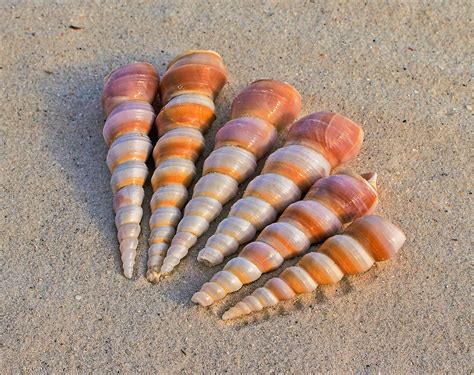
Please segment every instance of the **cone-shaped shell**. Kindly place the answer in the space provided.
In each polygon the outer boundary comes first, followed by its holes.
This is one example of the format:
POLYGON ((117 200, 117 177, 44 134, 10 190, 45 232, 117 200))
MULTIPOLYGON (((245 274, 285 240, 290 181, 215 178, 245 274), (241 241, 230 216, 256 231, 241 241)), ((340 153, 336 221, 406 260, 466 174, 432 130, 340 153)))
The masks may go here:
POLYGON ((239 289, 244 285, 254 281, 263 274, 281 266, 284 260, 306 252, 310 244, 322 241, 338 232, 344 224, 368 213, 374 208, 377 202, 377 193, 373 186, 361 177, 346 175, 335 175, 319 180, 312 188, 311 196, 307 195, 304 200, 291 204, 283 213, 278 221, 268 226, 261 232, 256 241, 246 245, 239 256, 229 261, 222 271, 215 274, 209 283, 204 284, 203 288, 193 296, 192 300, 206 307, 226 295, 239 289), (353 202, 358 202, 361 208, 355 209, 353 202), (208 291, 219 290, 219 293, 208 293, 208 291), (334 205, 329 198, 330 194, 335 201, 334 205), (342 206, 347 212, 341 210, 342 206), (212 288, 208 284, 212 284, 212 288))
POLYGON ((156 126, 160 137, 154 148, 153 155, 156 167, 151 180, 154 192, 151 202, 152 214, 150 218, 150 226, 151 232, 149 240, 150 246, 148 253, 148 269, 147 276, 148 280, 156 282, 159 278, 161 266, 169 244, 175 232, 176 225, 181 217, 181 210, 188 197, 187 188, 194 177, 196 172, 195 162, 204 147, 204 139, 202 134, 209 126, 215 118, 215 106, 213 101, 227 80, 227 72, 223 64, 222 58, 214 51, 188 51, 174 59, 169 65, 160 85, 162 100, 165 104, 156 120, 156 126))
POLYGON ((159 82, 159 78, 155 69, 152 65, 147 63, 137 62, 120 67, 115 70, 106 78, 101 99, 103 111, 107 117, 115 107, 121 103, 129 101, 138 101, 152 104, 157 94, 159 82))
POLYGON ((205 248, 198 254, 198 260, 209 265, 216 265, 222 262, 224 257, 235 252, 241 242, 238 241, 239 234, 232 237, 224 235, 224 231, 230 232, 226 226, 232 226, 236 218, 240 218, 250 224, 255 232, 274 221, 277 215, 290 204, 298 200, 308 189, 312 184, 320 178, 328 176, 331 168, 354 158, 360 150, 363 138, 363 131, 357 124, 336 113, 316 112, 300 119, 292 125, 285 145, 271 154, 266 161, 261 175, 256 178, 248 185, 243 198, 233 205, 228 218, 221 222, 214 236, 210 237, 205 248))
MULTIPOLYGON (((187 255, 189 249, 196 241, 209 227, 210 222, 215 219, 222 210, 222 206, 235 196, 239 184, 245 180, 255 171, 258 159, 268 152, 277 139, 277 129, 282 130, 286 129, 298 114, 301 105, 299 93, 289 84, 268 80, 254 82, 238 94, 233 103, 233 119, 217 132, 215 150, 209 155, 204 164, 203 176, 197 183, 193 194, 193 198, 186 207, 184 215, 177 228, 176 241, 173 240, 165 258, 161 270, 163 275, 170 273, 183 257, 187 255), (181 238, 186 235, 186 242, 181 238), (250 106, 249 100, 253 101, 250 106)), ((246 223, 242 227, 238 220, 234 220, 235 228, 239 230, 241 240, 250 240, 255 234, 255 229, 246 223)))
POLYGON ((393 258, 403 245, 405 241, 405 236, 402 231, 386 219, 378 216, 366 216, 356 220, 340 235, 334 236, 325 241, 317 251, 304 255, 296 265, 285 269, 278 277, 270 280, 262 287, 257 289, 223 314, 223 319, 228 320, 252 313, 277 304, 281 301, 292 299, 295 295, 312 292, 319 285, 332 284, 337 282, 346 274, 354 274, 366 271, 377 261, 387 260, 393 258))
POLYGON ((268 79, 255 81, 251 84, 236 97, 232 104, 231 113, 231 118, 248 117, 254 117, 262 119, 274 125, 278 128, 282 126, 284 127, 293 122, 296 118, 301 108, 301 97, 297 90, 289 84, 268 79))
POLYGON ((151 105, 157 95, 159 80, 156 71, 149 63, 133 63, 117 69, 110 74, 105 82, 102 97, 102 104, 104 112, 107 116, 103 131, 104 139, 109 146, 106 162, 112 174, 111 181, 111 188, 114 195, 113 205, 116 216, 115 221, 117 229, 124 274, 127 278, 131 278, 135 261, 141 219, 143 212, 141 206, 144 196, 143 185, 148 174, 148 169, 145 164, 152 147, 148 134, 155 119, 155 113, 151 105))
POLYGON ((183 53, 175 58, 168 66, 167 70, 162 79, 160 89, 162 101, 166 103, 175 96, 187 93, 193 93, 209 97, 213 100, 222 89, 227 80, 227 71, 221 57, 217 52, 205 50, 192 50, 183 53))

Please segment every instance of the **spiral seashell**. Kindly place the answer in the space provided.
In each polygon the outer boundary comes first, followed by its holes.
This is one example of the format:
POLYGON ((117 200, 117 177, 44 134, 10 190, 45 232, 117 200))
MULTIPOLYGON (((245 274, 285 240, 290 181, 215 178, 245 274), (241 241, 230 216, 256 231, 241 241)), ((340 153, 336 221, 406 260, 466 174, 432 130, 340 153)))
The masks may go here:
MULTIPOLYGON (((238 185, 248 178, 255 171, 258 161, 275 143, 278 131, 286 129, 297 116, 301 107, 301 97, 295 88, 288 84, 272 80, 260 80, 253 83, 246 88, 234 99, 231 110, 232 119, 217 132, 214 150, 204 162, 203 175, 195 186, 192 198, 185 208, 183 217, 177 227, 177 232, 171 243, 161 269, 161 275, 167 275, 178 265, 198 239, 209 227, 209 225, 220 213, 224 204, 234 197, 238 189, 238 185)), ((241 229, 241 235, 248 241, 254 236, 255 232, 244 233, 246 229, 241 229)))
POLYGON ((152 144, 147 134, 150 130, 155 119, 155 113, 151 104, 154 100, 158 92, 159 78, 157 72, 149 63, 133 63, 117 69, 106 78, 102 96, 102 106, 107 118, 102 132, 109 149, 106 162, 111 174, 111 186, 114 196, 113 205, 116 216, 115 221, 118 233, 124 275, 128 278, 132 277, 140 228, 140 223, 143 212, 141 206, 144 196, 143 185, 148 174, 148 169, 145 163, 152 149, 152 144))
POLYGON ((232 206, 229 216, 220 223, 215 234, 209 238, 204 248, 198 253, 198 260, 210 266, 214 266, 223 262, 225 256, 232 254, 237 251, 240 244, 253 238, 256 232, 276 220, 277 215, 290 204, 298 200, 316 180, 329 176, 330 170, 356 157, 361 147, 363 139, 363 132, 359 125, 339 114, 327 112, 316 112, 301 119, 291 126, 285 145, 271 154, 267 159, 261 174, 248 185, 243 197, 232 206), (242 227, 244 232, 232 230, 237 222, 242 227))
POLYGON ((288 300, 299 294, 309 293, 315 290, 317 286, 336 283, 346 274, 351 275, 367 271, 376 262, 383 261, 393 258, 403 245, 406 238, 402 231, 388 220, 378 216, 366 216, 355 220, 342 234, 334 236, 325 241, 317 251, 306 254, 296 265, 286 268, 278 277, 270 279, 263 287, 257 289, 223 314, 222 320, 229 320, 276 305, 281 301, 288 300))
POLYGON ((203 306, 208 306, 230 293, 237 291, 244 285, 257 280, 262 274, 280 267, 284 260, 301 254, 308 250, 311 244, 320 242, 337 233, 343 225, 371 212, 375 208, 378 198, 375 187, 376 177, 373 172, 362 176, 340 174, 327 177, 317 181, 306 195, 304 200, 296 202, 287 207, 277 222, 265 227, 256 240, 245 246, 238 257, 231 259, 226 265, 223 270, 216 273, 211 280, 203 285, 200 291, 193 295, 192 301, 203 306))
POLYGON ((204 146, 203 134, 215 118, 214 100, 221 90, 227 80, 227 72, 220 55, 212 51, 189 51, 177 57, 169 64, 161 82, 160 89, 162 101, 165 105, 156 118, 156 126, 160 137, 153 151, 155 169, 151 181, 154 193, 151 200, 150 234, 149 241, 147 279, 152 282, 158 281, 162 263, 171 239, 175 233, 175 228, 181 217, 181 210, 187 200, 188 194, 187 189, 196 172, 195 163, 204 146))

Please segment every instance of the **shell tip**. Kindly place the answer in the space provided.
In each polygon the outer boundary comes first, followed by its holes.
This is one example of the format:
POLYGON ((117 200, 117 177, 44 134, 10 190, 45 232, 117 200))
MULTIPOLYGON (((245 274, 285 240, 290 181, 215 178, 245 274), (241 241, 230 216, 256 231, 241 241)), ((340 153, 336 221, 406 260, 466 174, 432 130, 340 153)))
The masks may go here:
POLYGON ((125 276, 127 279, 131 279, 133 275, 133 269, 129 268, 125 268, 123 271, 124 278, 125 276))
POLYGON ((169 276, 174 269, 180 262, 181 258, 178 258, 172 255, 168 255, 164 260, 162 265, 161 268, 161 275, 164 277, 169 276))
POLYGON ((242 314, 242 312, 234 307, 232 307, 223 314, 222 319, 223 320, 225 321, 234 319, 241 316, 242 314))
POLYGON ((174 267, 169 265, 166 265, 164 264, 161 269, 161 276, 165 277, 169 276, 172 271, 174 267))
POLYGON ((192 296, 191 301, 204 307, 210 306, 213 302, 212 298, 207 294, 201 291, 198 291, 192 296))
POLYGON ((154 268, 151 268, 147 271, 146 276, 147 280, 152 283, 157 283, 160 279, 161 275, 160 271, 155 268, 157 267, 152 267, 154 268))

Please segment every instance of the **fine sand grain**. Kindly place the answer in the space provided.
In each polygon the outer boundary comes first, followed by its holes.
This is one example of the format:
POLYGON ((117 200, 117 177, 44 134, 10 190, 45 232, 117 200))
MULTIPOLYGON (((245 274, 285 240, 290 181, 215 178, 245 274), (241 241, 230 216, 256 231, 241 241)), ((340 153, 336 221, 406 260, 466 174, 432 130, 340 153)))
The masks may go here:
MULTIPOLYGON (((0 4, 0 84, 2 96, 0 115, 0 220, 1 275, 1 373, 229 373, 233 374, 276 373, 469 373, 474 369, 471 354, 470 314, 472 198, 472 161, 469 157, 472 134, 472 3, 468 1, 233 1, 5 1, 0 4), (105 163, 107 148, 101 136, 104 121, 99 102, 103 78, 114 67, 136 60, 150 61, 163 74, 166 65, 176 54, 190 48, 214 49, 222 54, 230 73, 230 80, 217 101, 217 119, 206 136, 206 156, 212 148, 214 133, 228 120, 230 104, 235 94, 253 80, 267 77, 291 82, 303 94, 303 114, 321 110, 337 111, 359 122, 367 133, 360 157, 349 166, 359 172, 378 171, 381 201, 377 212, 405 229, 408 241, 398 257, 360 275, 247 319, 225 324, 219 318, 225 309, 266 281, 267 276, 207 310, 190 303, 190 296, 220 268, 210 269, 195 262, 197 253, 206 240, 203 236, 172 277, 152 286, 145 279, 149 209, 146 203, 135 279, 129 281, 121 275, 109 184, 110 175, 105 163)), ((147 184, 145 203, 152 192, 147 184)))

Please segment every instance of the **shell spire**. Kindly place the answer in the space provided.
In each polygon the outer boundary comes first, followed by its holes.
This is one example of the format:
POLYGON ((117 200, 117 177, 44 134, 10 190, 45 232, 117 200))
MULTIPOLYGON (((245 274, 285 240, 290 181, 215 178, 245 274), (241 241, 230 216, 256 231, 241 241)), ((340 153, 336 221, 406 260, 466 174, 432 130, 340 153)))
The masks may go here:
POLYGON ((378 216, 365 216, 352 223, 342 234, 334 236, 325 241, 317 251, 306 254, 296 265, 286 268, 278 277, 270 279, 263 287, 257 289, 251 294, 225 312, 222 319, 229 320, 276 305, 281 301, 288 300, 299 294, 309 293, 316 289, 318 285, 334 284, 341 280, 344 275, 351 275, 367 271, 376 262, 383 261, 393 258, 403 245, 406 238, 402 231, 388 220, 378 216))
MULTIPOLYGON (((177 232, 172 241, 162 265, 161 274, 166 276, 178 265, 198 239, 209 227, 209 225, 220 213, 224 204, 234 197, 238 189, 238 185, 248 178, 255 171, 258 159, 268 152, 276 142, 278 131, 284 131, 296 118, 301 108, 301 97, 297 90, 289 84, 271 80, 260 80, 251 84, 238 94, 233 102, 231 112, 231 120, 217 132, 214 150, 204 162, 203 175, 196 184, 193 192, 193 196, 185 208, 183 217, 177 227, 177 232)), ((239 233, 239 240, 250 240, 255 234, 254 228, 250 226, 245 227, 246 222, 236 220, 231 229, 239 233)))
MULTIPOLYGON (((337 233, 343 225, 372 212, 378 202, 378 195, 374 188, 366 179, 356 175, 338 174, 318 180, 311 188, 303 200, 294 203, 287 207, 276 223, 271 224, 264 229, 255 241, 247 244, 237 257, 230 260, 226 265, 223 270, 216 273, 209 282, 205 283, 199 291, 193 295, 192 301, 203 306, 208 306, 227 295, 240 289, 243 285, 255 281, 264 273, 277 269, 285 260, 306 252, 312 243, 318 243, 337 233)), ((374 174, 369 174, 366 178, 374 178, 374 174)))
POLYGON ((349 119, 336 113, 326 112, 315 112, 295 122, 290 129, 285 145, 271 154, 267 159, 261 174, 250 182, 242 198, 233 205, 228 217, 220 223, 215 234, 209 238, 205 247, 198 253, 198 260, 210 266, 214 266, 223 262, 225 256, 232 254, 238 250, 239 245, 252 239, 256 232, 276 220, 277 215, 290 204, 300 199, 306 192, 310 186, 320 178, 327 177, 332 169, 355 158, 359 152, 363 141, 363 131, 361 127, 349 119))
POLYGON ((140 229, 140 223, 143 212, 141 206, 144 195, 143 185, 148 174, 148 169, 145 163, 152 149, 152 145, 148 135, 155 119, 155 113, 152 105, 158 92, 159 80, 158 74, 152 65, 145 63, 132 63, 116 69, 106 78, 102 96, 102 107, 107 118, 103 130, 103 136, 109 148, 107 156, 107 165, 112 174, 111 187, 114 195, 113 206, 116 215, 115 219, 120 247, 124 276, 128 278, 132 277, 140 229))
POLYGON ((155 168, 151 181, 154 193, 151 199, 150 235, 149 240, 147 280, 155 283, 159 278, 159 273, 166 251, 175 232, 175 227, 181 217, 181 210, 187 200, 188 194, 187 189, 196 172, 195 163, 204 146, 203 134, 215 118, 214 100, 227 81, 227 71, 220 55, 212 51, 192 50, 178 56, 169 64, 160 84, 161 97, 164 106, 156 118, 156 126, 160 137, 155 146, 153 153, 155 168))

